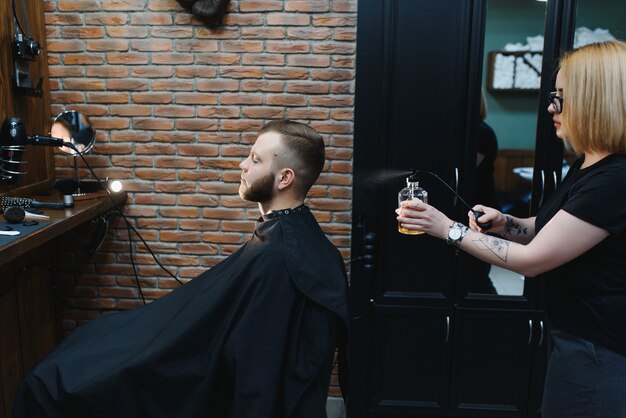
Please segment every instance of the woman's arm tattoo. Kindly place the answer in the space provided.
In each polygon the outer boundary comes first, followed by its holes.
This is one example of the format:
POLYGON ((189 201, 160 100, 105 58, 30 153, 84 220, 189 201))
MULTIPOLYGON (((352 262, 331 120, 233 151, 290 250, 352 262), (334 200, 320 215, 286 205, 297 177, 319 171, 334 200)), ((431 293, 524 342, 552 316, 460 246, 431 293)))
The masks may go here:
POLYGON ((496 237, 488 235, 483 235, 477 240, 472 241, 477 248, 484 249, 485 247, 500 259, 505 262, 507 261, 509 248, 509 242, 503 239, 496 237))
POLYGON ((505 235, 527 235, 528 233, 528 229, 515 222, 511 216, 507 215, 506 218, 505 231, 505 235))

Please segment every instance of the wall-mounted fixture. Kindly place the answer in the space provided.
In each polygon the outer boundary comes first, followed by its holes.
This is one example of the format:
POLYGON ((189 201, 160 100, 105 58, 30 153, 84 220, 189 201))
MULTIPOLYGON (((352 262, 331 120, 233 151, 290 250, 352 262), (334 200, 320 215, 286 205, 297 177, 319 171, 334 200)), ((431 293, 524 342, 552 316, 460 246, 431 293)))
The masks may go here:
POLYGON ((15 9, 16 1, 13 2, 14 32, 13 46, 14 56, 14 82, 15 94, 36 97, 41 97, 43 93, 42 89, 43 81, 41 77, 35 86, 32 83, 29 71, 29 62, 36 60, 41 51, 41 47, 39 43, 30 36, 30 30, 28 22, 28 17, 24 1, 22 0, 22 8, 25 24, 25 31, 18 18, 17 12, 15 9))

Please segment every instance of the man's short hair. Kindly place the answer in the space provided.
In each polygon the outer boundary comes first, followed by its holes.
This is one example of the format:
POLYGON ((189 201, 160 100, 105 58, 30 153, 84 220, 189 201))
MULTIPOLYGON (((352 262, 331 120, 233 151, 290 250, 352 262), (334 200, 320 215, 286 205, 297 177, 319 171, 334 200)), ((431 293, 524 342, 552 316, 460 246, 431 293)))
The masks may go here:
POLYGON ((274 132, 280 134, 282 142, 288 153, 286 160, 277 162, 284 168, 288 167, 294 170, 296 177, 295 188, 305 197, 311 187, 318 178, 324 166, 325 160, 325 148, 323 139, 319 133, 309 126, 305 124, 285 119, 286 120, 275 120, 268 123, 259 131, 259 135, 269 132, 274 132))

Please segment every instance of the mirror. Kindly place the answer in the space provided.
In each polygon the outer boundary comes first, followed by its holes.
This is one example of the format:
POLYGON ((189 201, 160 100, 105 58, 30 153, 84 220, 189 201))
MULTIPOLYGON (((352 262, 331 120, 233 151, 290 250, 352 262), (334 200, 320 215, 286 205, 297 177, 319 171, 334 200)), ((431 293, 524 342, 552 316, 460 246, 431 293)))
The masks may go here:
MULTIPOLYGON (((72 143, 80 154, 85 154, 91 150, 95 143, 95 131, 92 127, 87 117, 80 113, 74 110, 68 110, 60 114, 53 120, 50 131, 50 136, 56 138, 61 138, 65 142, 72 143)), ((76 151, 67 146, 58 147, 63 152, 72 155, 77 156, 76 151)))
MULTIPOLYGON (((478 131, 475 202, 499 208, 502 212, 521 217, 528 217, 530 210, 530 199, 537 121, 537 111, 542 109, 539 93, 539 85, 543 44, 543 35, 546 12, 546 3, 533 0, 518 1, 502 0, 487 0, 485 29, 482 88, 484 102, 481 106, 481 119, 478 131)), ((525 283, 523 276, 509 270, 472 260, 468 293, 474 295, 507 296, 523 296, 525 283)))

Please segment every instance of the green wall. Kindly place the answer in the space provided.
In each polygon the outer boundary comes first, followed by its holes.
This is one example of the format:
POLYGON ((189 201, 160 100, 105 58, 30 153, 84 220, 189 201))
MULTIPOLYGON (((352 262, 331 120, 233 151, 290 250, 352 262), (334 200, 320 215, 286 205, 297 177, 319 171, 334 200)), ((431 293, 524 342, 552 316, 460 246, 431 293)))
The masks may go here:
MULTIPOLYGON (((489 112, 486 122, 493 128, 498 137, 499 147, 503 149, 532 149, 535 145, 537 111, 547 111, 547 101, 539 97, 537 92, 516 92, 512 93, 500 92, 493 93, 486 90, 487 70, 487 56, 490 51, 502 50, 507 43, 527 43, 526 37, 543 34, 546 7, 546 3, 533 0, 487 0, 487 21, 485 35, 485 60, 483 66, 483 77, 489 112)), ((626 41, 626 0, 578 0, 577 27, 585 26, 592 30, 598 27, 609 30, 616 37, 626 41)))

